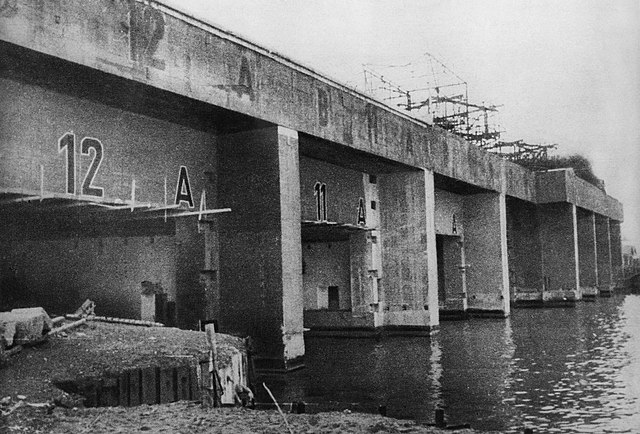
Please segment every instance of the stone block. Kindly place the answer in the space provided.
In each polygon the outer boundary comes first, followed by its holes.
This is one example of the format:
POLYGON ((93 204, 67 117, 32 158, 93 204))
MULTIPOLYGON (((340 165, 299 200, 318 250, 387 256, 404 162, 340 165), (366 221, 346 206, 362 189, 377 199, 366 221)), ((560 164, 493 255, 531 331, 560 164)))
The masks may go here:
POLYGON ((4 315, 6 313, 0 313, 0 341, 3 341, 5 346, 9 347, 13 345, 14 338, 16 331, 16 322, 8 320, 8 316, 4 315))
POLYGON ((20 308, 14 309, 10 312, 16 314, 23 316, 34 316, 40 318, 43 322, 43 332, 48 332, 53 328, 53 324, 51 319, 45 310, 41 307, 36 307, 32 308, 20 308))
POLYGON ((23 308, 21 309, 14 309, 10 312, 4 312, 0 313, 0 323, 4 327, 3 337, 7 346, 30 343, 39 339, 53 327, 51 320, 46 312, 41 308, 23 308))

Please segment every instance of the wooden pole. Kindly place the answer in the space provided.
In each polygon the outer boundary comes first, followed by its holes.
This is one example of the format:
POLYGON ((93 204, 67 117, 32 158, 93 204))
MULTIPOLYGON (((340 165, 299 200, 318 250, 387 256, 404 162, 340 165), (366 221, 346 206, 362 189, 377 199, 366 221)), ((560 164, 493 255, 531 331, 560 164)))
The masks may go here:
POLYGON ((222 388, 217 367, 217 358, 215 323, 210 323, 205 325, 205 329, 207 340, 209 347, 209 361, 210 387, 210 395, 212 404, 215 408, 221 406, 221 402, 220 398, 222 394, 222 388))
POLYGON ((77 321, 63 325, 63 326, 50 330, 47 334, 47 336, 53 335, 60 332, 76 327, 83 324, 87 322, 87 318, 84 318, 77 321))

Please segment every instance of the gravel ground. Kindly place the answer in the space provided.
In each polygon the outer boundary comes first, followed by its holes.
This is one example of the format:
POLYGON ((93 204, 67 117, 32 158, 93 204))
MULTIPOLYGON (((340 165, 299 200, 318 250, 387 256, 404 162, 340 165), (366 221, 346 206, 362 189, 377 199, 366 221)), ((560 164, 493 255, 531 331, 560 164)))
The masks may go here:
MULTIPOLYGON (((61 335, 51 337, 42 344, 25 348, 22 352, 12 357, 8 365, 0 370, 0 396, 25 395, 30 402, 44 402, 52 399, 61 392, 53 385, 54 381, 73 379, 83 377, 96 377, 108 372, 114 372, 149 366, 157 366, 164 367, 181 365, 191 358, 206 358, 208 349, 205 333, 200 332, 161 327, 147 327, 95 322, 88 322, 61 335)), ((243 349, 242 340, 228 335, 217 334, 218 362, 221 366, 228 365, 233 349, 243 349)))
MULTIPOLYGON (((40 345, 25 348, 22 352, 12 357, 8 365, 0 369, 0 433, 124 433, 139 432, 162 433, 412 433, 437 433, 452 432, 375 415, 346 412, 332 412, 312 414, 286 414, 291 431, 277 411, 225 408, 207 409, 195 402, 181 402, 151 406, 83 408, 81 399, 65 394, 52 384, 56 380, 96 376, 109 372, 147 366, 171 366, 184 363, 185 358, 204 358, 208 354, 205 333, 168 328, 157 328, 90 322, 85 325, 69 330, 65 335, 52 337, 40 345)), ((218 356, 221 363, 227 361, 234 348, 242 349, 242 340, 231 336, 218 335, 218 356)), ((457 433, 473 433, 473 430, 461 430, 457 433)))
MULTIPOLYGON (((145 405, 129 408, 120 407, 81 409, 55 409, 48 415, 46 409, 35 409, 24 406, 15 411, 5 419, 4 424, 0 423, 0 432, 61 433, 130 433, 137 432, 162 433, 288 433, 289 431, 281 415, 276 411, 265 411, 230 408, 203 409, 199 404, 186 402, 150 406, 145 405)), ((345 412, 333 412, 313 414, 285 414, 292 433, 439 433, 452 432, 415 424, 414 422, 397 420, 380 416, 345 412)), ((460 430, 455 433, 473 433, 473 430, 460 430)))

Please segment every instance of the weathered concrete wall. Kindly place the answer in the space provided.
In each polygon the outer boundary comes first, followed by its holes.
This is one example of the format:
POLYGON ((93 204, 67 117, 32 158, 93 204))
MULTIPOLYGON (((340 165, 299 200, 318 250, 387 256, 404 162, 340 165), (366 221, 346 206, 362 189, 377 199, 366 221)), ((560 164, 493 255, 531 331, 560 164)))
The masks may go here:
POLYGON ((380 299, 385 297, 380 295, 380 284, 383 273, 381 258, 380 217, 380 201, 378 192, 377 175, 363 174, 362 179, 364 194, 365 225, 372 230, 366 232, 352 233, 350 237, 351 257, 351 266, 352 308, 354 312, 363 313, 378 309, 380 299))
MULTIPOLYGON (((371 236, 365 232, 362 231, 353 233, 349 236, 351 301, 350 304, 352 311, 357 313, 370 312, 372 308, 372 304, 378 302, 378 272, 374 270, 372 259, 372 248, 373 246, 371 236)), ((378 239, 374 240, 377 244, 378 239)))
POLYGON ((578 260, 577 223, 575 205, 564 203, 556 203, 538 206, 538 218, 542 251, 542 264, 543 276, 546 280, 545 287, 546 291, 559 290, 578 290, 579 279, 578 260))
POLYGON ((442 254, 438 257, 440 272, 438 278, 438 283, 442 289, 439 293, 439 305, 441 310, 458 311, 465 311, 467 307, 466 280, 466 271, 463 267, 465 262, 464 258, 463 241, 463 237, 447 236, 441 236, 439 243, 442 243, 442 254))
MULTIPOLYGON (((429 325, 429 317, 426 311, 429 301, 429 284, 427 271, 427 237, 425 179, 422 171, 412 171, 380 175, 378 179, 380 201, 382 252, 382 282, 384 294, 385 320, 397 317, 399 319, 409 314, 394 314, 393 312, 413 311, 416 316, 409 321, 425 321, 421 324, 410 322, 406 325, 429 325)), ((428 307, 431 309, 437 309, 437 305, 428 307)))
POLYGON ((299 156, 297 152, 297 137, 295 133, 280 127, 270 128, 220 137, 219 158, 218 162, 220 205, 232 208, 232 213, 220 218, 220 274, 222 303, 225 307, 221 320, 221 330, 254 336, 259 346, 258 350, 265 368, 283 368, 282 359, 286 363, 304 354, 303 332, 302 255, 301 249, 299 156))
POLYGON ((303 243, 302 249, 303 263, 304 303, 304 309, 325 309, 329 308, 328 286, 334 286, 339 288, 339 309, 346 310, 351 308, 351 267, 349 241, 330 241, 328 242, 315 242, 303 243))
MULTIPOLYGON (((302 216, 303 220, 318 220, 318 199, 326 204, 326 220, 334 222, 356 224, 358 220, 358 208, 360 199, 364 199, 363 174, 359 172, 314 159, 302 156, 300 160, 300 181, 302 216), (324 198, 320 195, 320 191, 315 191, 318 187, 322 188, 324 198)), ((324 220, 324 213, 322 213, 320 220, 324 220)), ((322 208, 322 202, 319 207, 322 208)))
POLYGON ((507 249, 506 218, 506 209, 505 196, 497 193, 484 193, 464 196, 464 224, 465 228, 464 245, 467 265, 466 280, 468 299, 468 308, 476 310, 500 311, 505 316, 510 314, 507 249))
POLYGON ((167 291, 170 299, 175 300, 176 280, 176 253, 175 240, 173 236, 89 237, 71 237, 44 239, 19 239, 8 240, 4 233, 0 244, 3 252, 0 256, 4 266, 13 270, 27 303, 44 307, 48 312, 60 314, 72 313, 88 298, 96 302, 96 313, 100 315, 140 319, 140 304, 141 282, 148 281, 159 284, 167 291))
POLYGON ((459 236, 464 234, 463 217, 464 213, 463 196, 440 189, 435 189, 435 229, 437 234, 446 235, 454 235, 459 236))
POLYGON ((543 286, 542 277, 542 255, 540 241, 540 232, 535 205, 530 203, 507 197, 506 207, 507 213, 507 235, 510 282, 512 294, 517 289, 533 289, 541 291, 543 286))
MULTIPOLYGON (((0 187, 10 191, 22 191, 28 194, 53 193, 71 198, 82 195, 85 199, 106 200, 127 200, 131 198, 132 180, 136 182, 136 201, 164 204, 166 179, 168 204, 174 203, 182 167, 186 168, 194 209, 199 205, 199 193, 206 188, 209 199, 215 204, 215 188, 206 179, 215 166, 215 137, 211 134, 61 93, 42 87, 2 78, 0 82, 3 103, 0 107, 0 187), (190 143, 190 153, 182 149, 183 143, 190 143), (100 147, 102 158, 98 158, 96 147, 100 147)), ((131 298, 143 279, 161 284, 177 302, 179 319, 197 319, 200 315, 198 275, 204 255, 195 217, 175 226, 173 222, 166 224, 160 219, 138 221, 140 213, 108 211, 97 212, 95 207, 59 208, 50 211, 46 201, 38 206, 29 211, 34 214, 14 221, 14 230, 32 239, 72 239, 87 261, 101 264, 101 271, 93 273, 79 263, 74 291, 99 297, 105 313, 133 316, 140 302, 131 298), (129 237, 148 237, 132 242, 145 251, 139 258, 120 256, 117 245, 126 245, 129 237), (173 236, 177 230, 180 243, 168 250, 169 241, 145 242, 156 236, 173 236), (131 279, 125 286, 118 278, 104 279, 106 275, 117 274, 121 268, 127 269, 126 275, 131 279), (163 264, 175 274, 169 279, 166 272, 159 272, 155 264, 163 264), (123 291, 123 301, 107 301, 107 296, 123 291), (36 222, 26 227, 26 218, 36 222)), ((60 290, 66 286, 70 271, 55 265, 64 263, 69 266, 74 263, 61 256, 66 250, 56 250, 60 255, 55 255, 36 241, 28 241, 32 259, 23 263, 24 267, 48 265, 50 277, 42 281, 33 279, 28 284, 36 291, 45 291, 48 282, 58 282, 56 287, 60 290)), ((73 305, 59 306, 69 310, 76 303, 73 296, 69 301, 73 305)), ((190 327, 196 324, 190 320, 179 324, 190 327)))
MULTIPOLYGON (((433 168, 439 173, 496 191, 500 191, 502 160, 441 130, 411 119, 314 72, 248 42, 192 19, 159 4, 147 5, 134 1, 67 2, 63 3, 25 0, 17 3, 16 8, 0 18, 0 39, 40 52, 246 114, 378 155, 419 167, 433 168), (154 26, 145 25, 145 20, 154 22, 154 26)), ((509 170, 514 182, 509 184, 515 197, 532 194, 530 174, 511 166, 509 170)))
MULTIPOLYGON (((67 153, 70 143, 75 143, 75 183, 71 182, 72 191, 79 195, 83 194, 82 187, 96 154, 95 148, 89 148, 85 154, 81 153, 82 143, 90 138, 101 143, 102 159, 94 164, 98 166, 90 186, 103 191, 84 196, 126 200, 130 198, 132 180, 136 180, 136 201, 163 204, 166 178, 169 204, 174 203, 181 166, 186 167, 195 207, 199 204, 199 194, 206 186, 207 173, 215 166, 215 139, 213 135, 149 117, 136 114, 91 101, 59 93, 42 87, 0 78, 0 92, 4 101, 0 108, 0 151, 2 155, 0 162, 0 186, 40 193, 40 165, 43 166, 45 193, 67 193, 67 172, 70 167, 67 153)), ((215 197, 215 190, 207 191, 209 197, 215 197)))
POLYGON ((608 290, 612 282, 611 240, 610 235, 609 220, 607 217, 600 215, 595 215, 595 223, 596 243, 598 278, 598 288, 608 290))
POLYGON ((622 245, 621 226, 621 222, 611 219, 609 220, 610 230, 611 256, 612 268, 614 275, 615 279, 618 275, 617 273, 621 271, 622 261, 622 245))
POLYGON ((597 280, 598 270, 597 266, 596 241, 595 214, 578 207, 577 212, 577 228, 580 276, 580 288, 593 288, 597 287, 597 280))
POLYGON ((559 169, 543 172, 536 172, 536 200, 539 204, 558 202, 568 202, 587 210, 600 214, 605 215, 617 220, 622 220, 623 216, 622 204, 593 185, 577 177, 572 169, 559 169))
MULTIPOLYGON (((439 129, 414 120, 293 62, 157 3, 150 5, 135 1, 61 2, 42 2, 35 0, 22 0, 0 17, 0 39, 20 46, 242 113, 377 155, 418 167, 430 168, 436 172, 471 184, 526 200, 534 200, 536 195, 531 172, 503 160, 439 129)), ((569 186, 569 200, 584 208, 621 220, 621 208, 618 202, 604 195, 600 199, 608 205, 591 201, 592 191, 569 186)))

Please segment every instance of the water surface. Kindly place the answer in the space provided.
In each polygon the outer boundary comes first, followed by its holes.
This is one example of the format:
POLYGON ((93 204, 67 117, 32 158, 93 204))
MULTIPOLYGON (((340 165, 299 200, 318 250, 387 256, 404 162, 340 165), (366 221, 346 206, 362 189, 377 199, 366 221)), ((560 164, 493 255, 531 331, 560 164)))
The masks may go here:
POLYGON ((575 308, 526 309, 512 311, 511 319, 503 320, 480 319, 442 323, 439 333, 430 338, 346 339, 314 338, 306 340, 306 369, 289 374, 281 381, 270 380, 282 401, 307 401, 310 408, 348 408, 364 411, 376 411, 379 405, 385 405, 389 416, 432 422, 435 408, 444 408, 450 424, 469 423, 476 429, 522 432, 523 427, 531 427, 540 432, 640 432, 640 295, 619 295, 577 304, 575 308))

